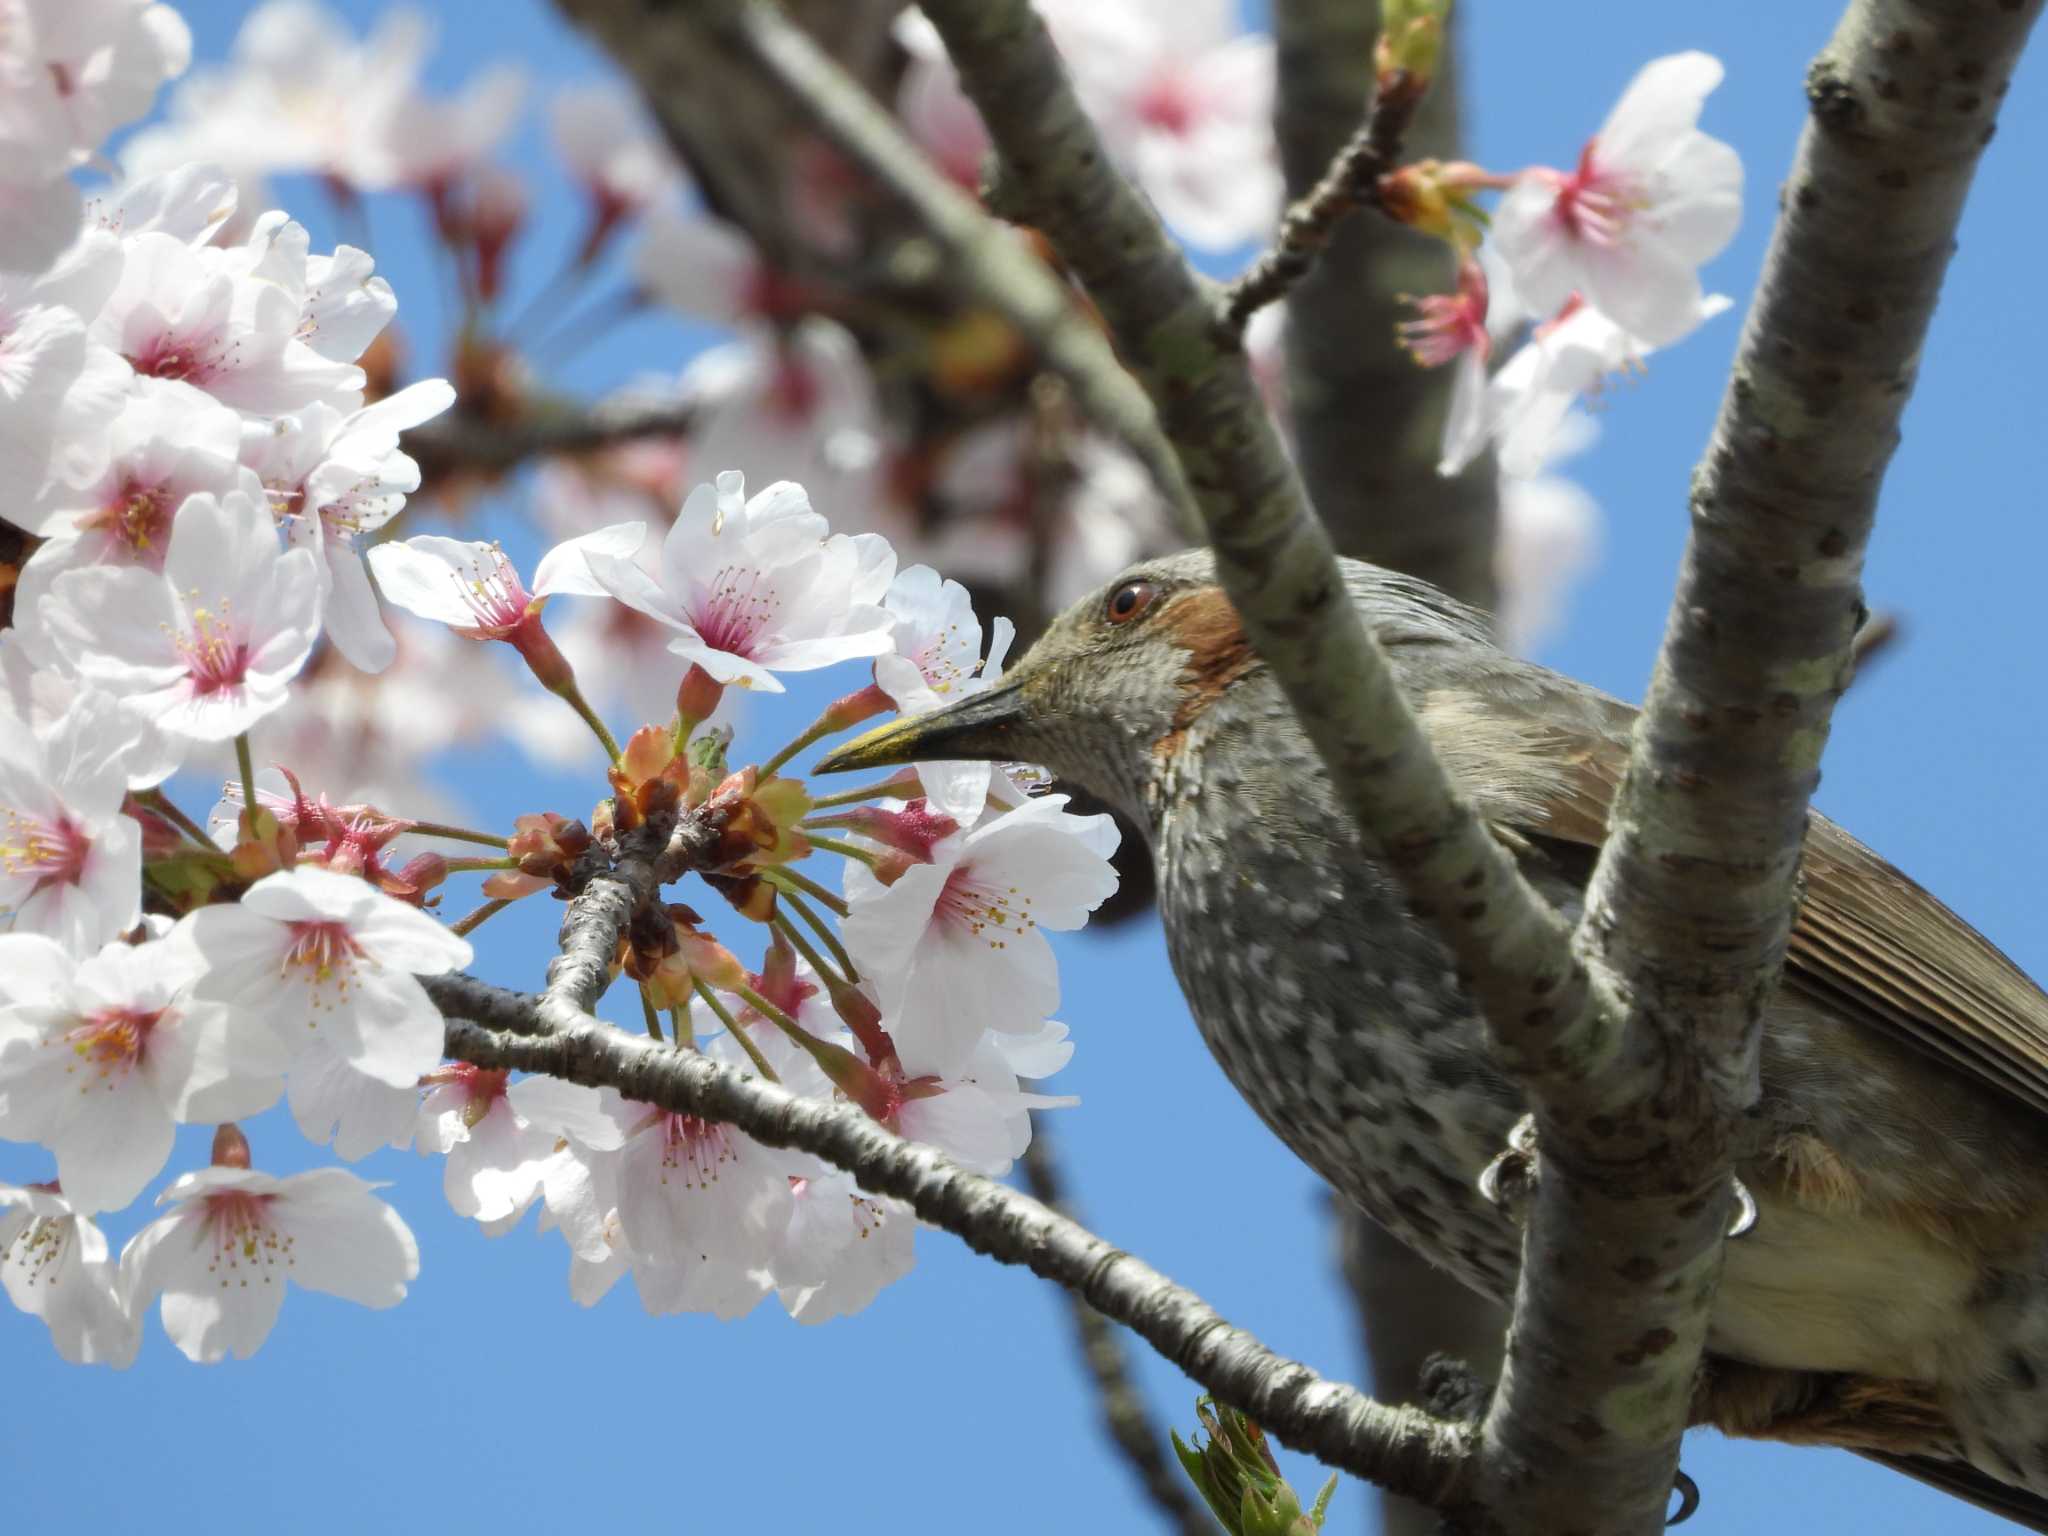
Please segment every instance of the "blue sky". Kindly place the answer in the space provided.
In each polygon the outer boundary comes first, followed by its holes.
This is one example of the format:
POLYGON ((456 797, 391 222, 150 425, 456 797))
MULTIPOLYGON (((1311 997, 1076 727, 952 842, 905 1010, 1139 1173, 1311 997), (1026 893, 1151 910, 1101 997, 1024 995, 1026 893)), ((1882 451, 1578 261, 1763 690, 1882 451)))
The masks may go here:
MULTIPOLYGON (((917 1271, 857 1318, 804 1330, 770 1304, 739 1323, 645 1316, 627 1287, 590 1312, 568 1300, 561 1242, 524 1231, 492 1242, 446 1211, 436 1164, 390 1152, 363 1163, 419 1233, 423 1270, 409 1301, 382 1315, 299 1293, 256 1359, 205 1369, 186 1364, 151 1321, 139 1364, 125 1375, 64 1367, 35 1323, 0 1319, 0 1372, 16 1412, 0 1458, 14 1526, 86 1530, 146 1516, 157 1531, 544 1530, 592 1525, 900 1532, 1146 1529, 1150 1517, 1097 1430, 1058 1299, 1031 1276, 977 1259, 941 1233, 922 1237, 917 1271)), ((1900 612, 1906 635, 1840 710, 1820 805, 1964 913, 2031 971, 2048 972, 2036 881, 2025 872, 2048 848, 2034 771, 2042 755, 2041 498, 2048 456, 2036 381, 2047 81, 2038 57, 2016 80, 1973 202, 1886 491, 1867 579, 1872 604, 1900 612)), ((1059 1119, 1062 1156, 1091 1222, 1284 1351, 1340 1377, 1356 1373, 1352 1325, 1333 1277, 1324 1194, 1239 1103, 1198 1044, 1150 921, 1063 945, 1064 1009, 1079 1051, 1056 1085, 1084 1101, 1059 1119)), ((1704 47, 1729 66, 1704 125, 1736 144, 1749 171, 1745 228, 1708 277, 1745 305, 1803 111, 1801 76, 1832 22, 1831 7, 1742 0, 1716 5, 1470 0, 1472 156, 1497 169, 1571 159, 1636 68, 1661 52, 1704 47)), ((1544 659, 1628 698, 1645 683, 1685 534, 1687 478, 1707 437, 1739 325, 1731 315, 1681 345, 1606 403, 1601 443, 1571 467, 1605 508, 1606 555, 1544 659)), ((1990 1531, 2005 1526, 1851 1457, 1694 1438, 1684 1460, 1705 1493, 1696 1531, 1990 1531)), ((431 75, 444 88, 500 57, 520 61, 542 86, 591 76, 603 65, 536 0, 451 4, 431 75)), ((408 207, 377 205, 378 252, 414 346, 430 356, 439 291, 408 207)), ((704 337, 657 318, 621 330, 558 377, 584 390, 679 366, 704 337)), ((543 234, 523 256, 524 293, 551 269, 577 218, 533 112, 506 157, 535 182, 543 234)), ((593 784, 509 776, 501 755, 448 765, 482 816, 589 805, 593 784)), ((480 970, 507 984, 534 984, 555 913, 537 904, 482 935, 480 970)), ((317 1161, 278 1111, 249 1125, 259 1165, 283 1171, 317 1161)), ((186 6, 202 60, 223 57, 247 6, 211 0, 186 6)), ((1187 1426, 1196 1388, 1148 1357, 1141 1372, 1160 1413, 1187 1426)), ((327 245, 336 233, 316 190, 286 183, 282 199, 327 245)), ((1332 1530, 1360 1530, 1371 1495, 1353 1482, 1338 1491, 1332 1530)), ((5 1146, 0 1177, 47 1177, 40 1152, 5 1146)), ((204 1159, 197 1133, 183 1142, 173 1171, 204 1159)), ((361 22, 380 7, 352 0, 339 8, 361 22)))

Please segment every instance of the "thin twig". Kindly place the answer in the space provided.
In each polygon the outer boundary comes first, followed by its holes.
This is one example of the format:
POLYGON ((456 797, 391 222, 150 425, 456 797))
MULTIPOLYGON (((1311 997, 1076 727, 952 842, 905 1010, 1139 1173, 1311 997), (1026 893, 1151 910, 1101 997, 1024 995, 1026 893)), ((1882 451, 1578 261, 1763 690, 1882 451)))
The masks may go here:
POLYGON ((423 483, 460 473, 495 477, 534 459, 560 454, 588 453, 649 438, 681 436, 691 428, 695 407, 675 399, 649 400, 621 399, 588 405, 548 401, 531 402, 523 414, 507 422, 482 419, 458 409, 405 434, 404 450, 419 464, 423 483))
POLYGON ((1399 163, 1403 141, 1428 84, 1402 71, 1382 83, 1369 116, 1333 161, 1317 187, 1285 211, 1276 244, 1225 290, 1219 305, 1219 326, 1227 336, 1240 337, 1251 315, 1283 297, 1305 275, 1343 217, 1358 208, 1380 206, 1379 180, 1399 163))

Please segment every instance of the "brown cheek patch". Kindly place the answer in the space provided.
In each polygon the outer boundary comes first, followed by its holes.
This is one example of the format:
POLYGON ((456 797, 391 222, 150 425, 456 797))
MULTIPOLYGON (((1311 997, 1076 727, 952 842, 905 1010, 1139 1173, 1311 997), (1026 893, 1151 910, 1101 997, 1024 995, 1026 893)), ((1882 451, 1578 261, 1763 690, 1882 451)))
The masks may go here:
POLYGON ((1258 663, 1237 614, 1220 587, 1201 588, 1173 598, 1153 622, 1187 656, 1180 678, 1182 696, 1173 718, 1171 731, 1154 743, 1155 756, 1170 756, 1179 749, 1186 730, 1226 691, 1258 663))

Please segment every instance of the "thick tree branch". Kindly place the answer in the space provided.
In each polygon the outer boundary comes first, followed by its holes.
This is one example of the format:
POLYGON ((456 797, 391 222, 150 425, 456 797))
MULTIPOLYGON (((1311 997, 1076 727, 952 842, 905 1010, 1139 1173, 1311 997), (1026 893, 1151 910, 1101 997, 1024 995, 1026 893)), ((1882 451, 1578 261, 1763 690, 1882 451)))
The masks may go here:
POLYGON ((1455 950, 1512 1069, 1539 1076, 1576 1075, 1612 1052, 1611 1011, 1596 1002, 1591 976, 1570 952, 1565 924, 1534 892, 1469 804, 1455 793, 1393 681, 1385 658, 1348 600, 1328 537, 1314 515, 1244 362, 1214 325, 1213 289, 1195 276, 1145 200, 1113 169, 1095 127, 1078 104, 1056 49, 1027 0, 932 0, 923 7, 943 37, 1004 161, 1004 175, 1101 308, 1123 355, 1156 402, 1162 426, 1183 462, 1224 585, 1255 647, 1279 679, 1349 812, 1389 857, 1413 905, 1433 919, 1455 950))
POLYGON ((538 1006, 549 1023, 565 1023, 592 1010, 610 982, 618 942, 635 913, 654 899, 665 877, 657 872, 677 825, 673 812, 647 820, 619 837, 616 856, 607 851, 602 843, 592 844, 575 876, 576 893, 566 906, 559 937, 559 952, 548 967, 545 992, 538 1006))
POLYGON ((2040 1, 1855 0, 1807 80, 1811 110, 1714 438, 1693 483, 1693 529, 1656 670, 1577 940, 1630 997, 1629 1050, 1657 1065, 1657 1093, 1616 1092, 1601 1114, 1547 1115, 1540 1124, 1545 1172, 1528 1225, 1508 1363, 1486 1427, 1480 1484, 1489 1505, 1509 1496, 1537 1529, 1584 1510, 1587 1487, 1601 1490, 1604 1531, 1659 1528, 1720 1264, 1731 1131, 1756 1098, 1761 1020, 1784 958, 1809 797, 1863 610, 1858 576, 1879 490, 1975 164, 2040 1))
MULTIPOLYGON (((1197 1497, 1185 1473, 1169 1453, 1131 1370, 1120 1338, 1112 1322, 1072 1290, 1063 1291, 1082 1358, 1092 1378, 1107 1435, 1132 1470, 1146 1496, 1170 1528, 1184 1536, 1217 1536, 1218 1528, 1197 1497)), ((1033 1136, 1019 1162, 1027 1192, 1044 1206, 1069 1220, 1078 1220, 1069 1203, 1051 1135, 1042 1115, 1034 1115, 1033 1136)))
POLYGON ((766 1144, 806 1151, 852 1173, 865 1190, 905 1201, 923 1218, 1000 1262, 1022 1265, 1072 1291, 1101 1313, 1133 1329, 1217 1398, 1243 1410, 1283 1442, 1361 1477, 1440 1506, 1459 1502, 1472 1431, 1409 1408, 1385 1406, 1273 1353, 1182 1287, 1037 1202, 993 1180, 966 1172, 929 1147, 901 1140, 851 1105, 800 1097, 722 1066, 699 1052, 680 1050, 461 976, 421 978, 447 1017, 447 1054, 483 1067, 543 1073, 590 1086, 611 1086, 632 1099, 731 1124, 766 1144), (496 1020, 500 1028, 472 1021, 477 1014, 496 1020))
MULTIPOLYGON (((1456 279, 1450 246, 1383 217, 1345 219, 1287 299, 1288 412, 1297 463, 1313 503, 1340 552, 1413 574, 1482 609, 1496 608, 1497 473, 1490 452, 1453 478, 1436 473, 1452 380, 1449 369, 1422 369, 1395 341, 1404 295, 1448 291, 1456 279), (1359 423, 1372 422, 1372 452, 1360 452, 1359 423)), ((1497 1377, 1506 1318, 1498 1304, 1454 1284, 1349 1202, 1334 1201, 1337 1244, 1376 1394, 1396 1400, 1415 1398, 1426 1358, 1445 1352, 1491 1383, 1497 1377)), ((1291 200, 1306 197, 1369 110, 1380 7, 1369 0, 1276 0, 1272 15, 1277 54, 1274 130, 1291 200)), ((1461 159, 1459 58, 1463 8, 1452 7, 1451 37, 1407 135, 1405 154, 1461 159)), ((1383 1495, 1369 1519, 1383 1536, 1434 1536, 1442 1517, 1414 1502, 1383 1495)))

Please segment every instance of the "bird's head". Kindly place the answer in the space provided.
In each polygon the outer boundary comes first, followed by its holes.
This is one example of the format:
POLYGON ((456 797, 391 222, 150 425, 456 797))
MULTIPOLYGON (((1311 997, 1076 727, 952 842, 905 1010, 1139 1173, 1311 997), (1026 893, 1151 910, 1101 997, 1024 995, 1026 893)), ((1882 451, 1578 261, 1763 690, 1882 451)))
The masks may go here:
MULTIPOLYGON (((825 773, 944 759, 1041 763, 1059 777, 1090 790, 1144 824, 1148 790, 1208 711, 1265 672, 1216 576, 1213 554, 1202 548, 1139 563, 1066 610, 996 685, 925 715, 894 720, 843 745, 817 764, 825 773)), ((1416 638, 1485 638, 1484 620, 1419 582, 1352 561, 1345 561, 1346 584, 1385 642, 1416 638)))

